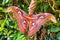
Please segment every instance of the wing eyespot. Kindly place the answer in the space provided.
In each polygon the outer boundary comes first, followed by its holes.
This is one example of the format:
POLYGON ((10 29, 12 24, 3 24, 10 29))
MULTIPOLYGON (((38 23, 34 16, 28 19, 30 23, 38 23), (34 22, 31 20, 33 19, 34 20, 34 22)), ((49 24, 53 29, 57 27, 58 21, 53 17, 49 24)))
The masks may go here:
POLYGON ((23 24, 26 24, 26 20, 23 20, 23 24))
POLYGON ((32 25, 33 26, 36 24, 33 22, 32 25))
POLYGON ((38 17, 41 19, 42 19, 45 17, 43 16, 38 17))

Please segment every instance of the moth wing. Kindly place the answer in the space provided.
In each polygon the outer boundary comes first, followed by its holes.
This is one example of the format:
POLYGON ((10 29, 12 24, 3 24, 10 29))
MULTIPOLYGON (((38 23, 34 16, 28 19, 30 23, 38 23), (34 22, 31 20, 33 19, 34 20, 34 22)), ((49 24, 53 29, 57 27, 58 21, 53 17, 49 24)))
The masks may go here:
POLYGON ((19 8, 15 6, 10 6, 12 7, 8 7, 6 11, 7 12, 8 12, 12 11, 14 15, 17 20, 18 25, 20 30, 22 33, 26 33, 27 31, 28 23, 28 19, 24 17, 26 16, 27 17, 28 16, 24 11, 19 8))

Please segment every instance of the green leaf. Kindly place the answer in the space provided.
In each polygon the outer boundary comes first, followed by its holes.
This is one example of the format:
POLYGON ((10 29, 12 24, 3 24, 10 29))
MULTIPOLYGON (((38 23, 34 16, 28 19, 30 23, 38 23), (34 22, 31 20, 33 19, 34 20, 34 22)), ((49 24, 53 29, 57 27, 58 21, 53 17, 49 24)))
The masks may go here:
POLYGON ((11 30, 6 34, 9 35, 14 31, 11 30))
POLYGON ((3 31, 4 28, 0 27, 0 32, 3 31))
POLYGON ((60 9, 59 11, 59 18, 60 16, 60 9))
POLYGON ((56 1, 56 5, 59 6, 60 5, 60 1, 56 1))
POLYGON ((1 24, 1 23, 5 22, 3 21, 5 20, 0 20, 0 26, 1 24))
POLYGON ((4 8, 0 7, 0 11, 3 11, 3 9, 4 8))
POLYGON ((15 40, 23 40, 21 39, 25 36, 23 35, 22 35, 15 40))
POLYGON ((2 28, 5 26, 6 18, 1 25, 2 28))
POLYGON ((6 20, 6 25, 9 26, 9 20, 6 20))
POLYGON ((9 0, 3 0, 2 4, 4 5, 4 4, 8 3, 9 0))
POLYGON ((17 29, 17 23, 15 23, 14 28, 15 29, 17 29))
POLYGON ((27 5, 28 7, 29 3, 28 0, 23 0, 27 5))
POLYGON ((15 40, 21 36, 21 34, 22 33, 18 32, 16 33, 15 34, 13 40, 15 40))
POLYGON ((56 27, 51 27, 50 31, 53 32, 59 32, 60 30, 60 28, 56 27))
POLYGON ((26 40, 25 36, 23 39, 22 37, 22 40, 26 40))
POLYGON ((23 6, 23 10, 28 13, 28 8, 27 7, 29 6, 25 6, 24 8, 23 6))
POLYGON ((60 32, 59 32, 56 37, 57 37, 57 40, 60 40, 60 32))
POLYGON ((44 10, 44 6, 40 6, 40 7, 41 10, 39 11, 43 12, 44 10))
POLYGON ((46 12, 47 8, 48 10, 49 5, 45 5, 44 8, 44 12, 46 12))
POLYGON ((38 3, 42 2, 42 0, 37 0, 37 4, 38 3))

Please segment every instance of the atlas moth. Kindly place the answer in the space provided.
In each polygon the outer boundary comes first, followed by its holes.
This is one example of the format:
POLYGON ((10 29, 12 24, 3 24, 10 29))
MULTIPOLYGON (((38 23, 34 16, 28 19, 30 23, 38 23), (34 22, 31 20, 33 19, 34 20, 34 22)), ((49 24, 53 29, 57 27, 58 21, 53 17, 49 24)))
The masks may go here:
POLYGON ((24 34, 28 33, 29 36, 31 36, 35 34, 41 27, 41 25, 42 25, 51 20, 52 22, 56 23, 56 20, 54 16, 50 13, 42 13, 34 15, 30 15, 33 17, 30 17, 29 15, 19 8, 15 6, 10 6, 12 7, 8 7, 6 11, 7 12, 13 11, 12 12, 14 13, 15 17, 17 20, 18 25, 21 32, 24 34), (29 30, 28 31, 28 29, 29 29, 29 30))

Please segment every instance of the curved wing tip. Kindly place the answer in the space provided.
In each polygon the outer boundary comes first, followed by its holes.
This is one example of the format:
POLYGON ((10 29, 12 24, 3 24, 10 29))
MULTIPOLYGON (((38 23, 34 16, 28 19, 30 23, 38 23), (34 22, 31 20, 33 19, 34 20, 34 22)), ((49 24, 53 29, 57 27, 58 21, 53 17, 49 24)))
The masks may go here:
POLYGON ((5 10, 5 13, 10 12, 12 9, 13 8, 17 6, 11 6, 9 7, 5 10))
POLYGON ((5 10, 6 13, 11 11, 11 9, 13 8, 9 7, 5 10))

